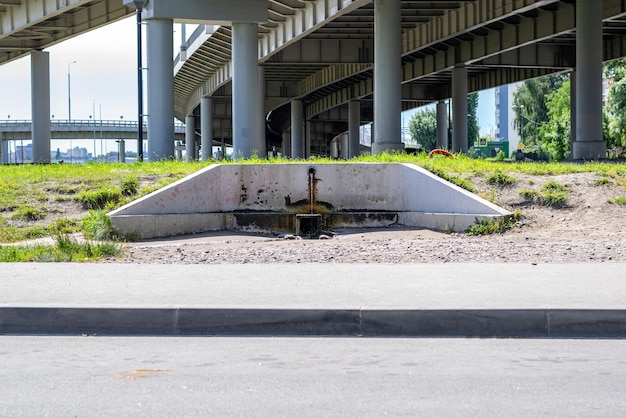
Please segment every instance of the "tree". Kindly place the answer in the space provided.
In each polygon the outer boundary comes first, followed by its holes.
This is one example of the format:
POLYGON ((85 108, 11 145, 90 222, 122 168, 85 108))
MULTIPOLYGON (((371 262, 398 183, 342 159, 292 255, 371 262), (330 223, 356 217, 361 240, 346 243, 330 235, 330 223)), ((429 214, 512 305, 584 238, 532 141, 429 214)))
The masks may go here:
POLYGON ((468 110, 468 148, 473 146, 476 141, 477 143, 479 136, 479 129, 477 117, 477 110, 479 101, 479 97, 478 93, 472 93, 467 96, 468 110))
POLYGON ((425 109, 414 114, 410 120, 408 127, 413 142, 421 145, 422 149, 426 151, 430 151, 436 147, 437 125, 436 111, 433 109, 425 109))
POLYGON ((605 139, 607 143, 607 147, 622 147, 626 146, 626 58, 606 63, 604 70, 605 76, 609 81, 610 85, 607 97, 607 106, 606 113, 603 117, 603 127, 608 127, 608 132, 605 130, 605 139))
POLYGON ((514 125, 524 144, 528 148, 535 151, 541 151, 541 145, 540 126, 548 120, 548 110, 546 106, 546 96, 560 87, 568 75, 550 75, 525 81, 517 91, 513 95, 513 110, 515 114, 514 125))
POLYGON ((540 136, 542 140, 541 147, 548 155, 551 160, 560 160, 565 158, 570 154, 571 144, 571 129, 570 80, 563 83, 558 89, 546 95, 546 105, 548 120, 539 127, 540 136))

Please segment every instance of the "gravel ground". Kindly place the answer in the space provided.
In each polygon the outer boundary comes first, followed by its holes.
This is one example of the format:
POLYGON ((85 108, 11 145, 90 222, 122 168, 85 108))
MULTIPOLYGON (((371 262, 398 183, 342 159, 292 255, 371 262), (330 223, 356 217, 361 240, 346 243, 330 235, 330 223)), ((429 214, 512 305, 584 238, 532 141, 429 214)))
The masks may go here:
POLYGON ((210 233, 153 241, 147 241, 127 244, 124 258, 106 261, 129 263, 178 263, 201 264, 234 263, 418 263, 483 262, 557 263, 570 262, 626 262, 626 206, 609 202, 626 195, 626 189, 621 179, 597 182, 598 174, 580 173, 567 175, 534 177, 517 173, 514 186, 495 188, 486 184, 479 178, 472 178, 472 182, 477 185, 477 193, 490 198, 503 207, 512 211, 519 210, 523 217, 516 227, 504 233, 477 237, 426 230, 404 228, 400 226, 381 229, 337 230, 332 238, 323 240, 304 240, 257 236, 233 232, 210 233), (568 203, 562 208, 545 207, 522 198, 519 192, 523 189, 540 190, 542 185, 550 179, 568 187, 568 203))

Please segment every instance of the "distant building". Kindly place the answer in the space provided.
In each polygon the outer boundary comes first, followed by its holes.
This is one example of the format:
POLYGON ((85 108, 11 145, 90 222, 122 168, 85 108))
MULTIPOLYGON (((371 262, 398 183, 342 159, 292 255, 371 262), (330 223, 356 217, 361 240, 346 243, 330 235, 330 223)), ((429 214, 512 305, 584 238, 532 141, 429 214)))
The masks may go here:
POLYGON ((514 125, 515 114, 512 109, 513 101, 513 95, 518 89, 521 83, 517 83, 499 87, 495 89, 495 116, 496 128, 495 139, 502 141, 508 141, 509 145, 509 152, 511 153, 518 149, 521 142, 520 138, 514 125))

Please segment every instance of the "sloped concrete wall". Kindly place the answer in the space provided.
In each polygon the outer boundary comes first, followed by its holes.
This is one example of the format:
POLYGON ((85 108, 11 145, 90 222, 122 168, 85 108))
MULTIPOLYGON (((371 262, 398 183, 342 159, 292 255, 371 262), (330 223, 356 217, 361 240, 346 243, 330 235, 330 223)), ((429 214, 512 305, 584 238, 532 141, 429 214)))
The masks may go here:
POLYGON ((362 211, 398 212, 398 222, 405 225, 439 229, 464 230, 478 219, 506 216, 509 212, 414 165, 393 163, 321 164, 292 163, 255 165, 240 164, 212 165, 166 187, 109 213, 113 226, 123 232, 138 232, 144 237, 233 228, 232 212, 248 212, 309 213, 312 199, 315 213, 362 211))

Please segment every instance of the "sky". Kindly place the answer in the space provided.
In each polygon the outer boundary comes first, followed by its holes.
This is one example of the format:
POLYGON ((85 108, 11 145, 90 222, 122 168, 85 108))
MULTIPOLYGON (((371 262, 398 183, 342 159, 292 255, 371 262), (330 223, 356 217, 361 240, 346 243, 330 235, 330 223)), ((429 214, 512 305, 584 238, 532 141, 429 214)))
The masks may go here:
MULTIPOLYGON (((50 54, 51 118, 63 120, 68 119, 68 68, 70 73, 71 95, 71 113, 72 119, 88 120, 95 115, 96 119, 113 120, 137 120, 136 20, 133 16, 73 38, 46 49, 50 54)), ((30 57, 28 56, 0 66, 0 119, 31 120, 30 91, 30 57)), ((480 93, 478 116, 481 135, 495 131, 495 110, 493 90, 488 90, 480 93)), ((174 33, 174 45, 176 51, 179 46, 179 39, 174 33)), ((132 144, 127 144, 127 150, 135 151, 132 144)), ((405 114, 404 118, 408 124, 409 114, 405 114)), ((187 34, 193 32, 188 29, 187 34)))

